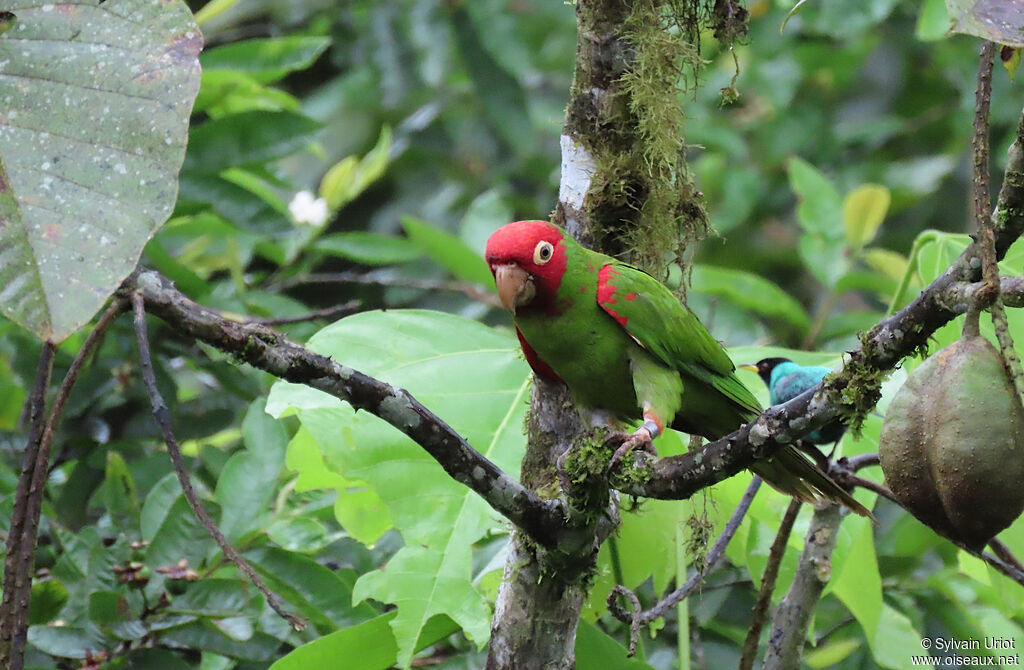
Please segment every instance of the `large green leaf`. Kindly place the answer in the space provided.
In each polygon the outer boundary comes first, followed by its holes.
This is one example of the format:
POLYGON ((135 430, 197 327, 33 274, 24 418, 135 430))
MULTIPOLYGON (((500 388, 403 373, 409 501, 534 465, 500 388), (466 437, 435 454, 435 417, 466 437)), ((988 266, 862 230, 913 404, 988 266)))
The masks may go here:
MULTIPOLYGON (((353 599, 373 598, 398 604, 398 615, 391 624, 400 649, 399 662, 407 665, 420 632, 433 615, 447 614, 480 645, 488 638, 489 606, 471 583, 471 545, 489 530, 500 527, 495 514, 479 496, 452 480, 428 454, 401 433, 371 414, 354 412, 335 398, 305 387, 280 382, 273 387, 267 410, 276 415, 291 407, 321 447, 326 467, 345 477, 362 480, 383 500, 406 544, 383 569, 364 575, 355 586, 353 599)), ((528 370, 513 336, 458 317, 426 311, 365 312, 342 320, 322 330, 309 341, 310 348, 408 390, 505 471, 516 477, 523 450, 522 424, 527 402, 528 370)))
POLYGON ((578 627, 575 651, 578 670, 650 670, 651 666, 639 659, 627 657, 627 649, 620 644, 593 624, 586 622, 581 622, 578 627))
POLYGON ((366 603, 352 606, 352 587, 356 579, 354 571, 349 569, 332 570, 305 556, 274 547, 262 547, 246 552, 245 556, 266 581, 271 588, 312 622, 321 634, 332 632, 343 626, 372 617, 377 611, 366 603))
POLYGON ((287 434, 283 426, 265 413, 265 402, 260 398, 252 403, 242 423, 242 431, 246 449, 232 455, 225 465, 217 481, 216 496, 222 511, 219 527, 229 541, 235 542, 248 532, 265 527, 266 507, 275 494, 275 484, 283 466, 288 439, 287 434))
POLYGON ((476 283, 491 289, 494 287, 493 279, 485 260, 465 242, 459 238, 431 224, 413 217, 405 216, 400 219, 411 242, 459 279, 476 283))
POLYGON ((244 72, 260 83, 267 84, 282 78, 290 72, 307 68, 317 59, 330 44, 329 37, 292 35, 284 37, 251 39, 216 47, 203 53, 201 60, 204 71, 219 70, 226 70, 233 73, 244 72))
MULTIPOLYGON (((355 626, 343 629, 315 640, 296 649, 273 664, 270 670, 304 670, 337 666, 339 659, 345 659, 345 670, 385 670, 395 664, 399 651, 389 624, 396 616, 396 612, 390 612, 355 626)), ((457 631, 457 627, 446 617, 435 617, 425 627, 415 648, 419 650, 457 631)))
POLYGON ((692 269, 691 288, 698 293, 721 296, 739 306, 766 317, 783 319, 805 331, 810 325, 809 319, 801 304, 772 282, 752 273, 730 268, 717 267, 705 265, 697 265, 692 269))
POLYGON ((0 312, 42 337, 61 341, 88 321, 134 267, 147 240, 171 213, 177 193, 177 174, 183 159, 190 110, 199 86, 198 54, 203 40, 187 6, 178 0, 157 3, 146 0, 110 0, 104 3, 45 4, 27 0, 8 0, 2 8, 16 15, 14 26, 0 35, 0 100, 4 101, 0 134, 0 312))
POLYGON ((828 237, 837 237, 841 234, 843 222, 843 205, 839 193, 834 184, 811 164, 797 157, 792 157, 788 164, 790 183, 799 200, 797 211, 797 219, 803 229, 808 232, 820 233, 828 237))

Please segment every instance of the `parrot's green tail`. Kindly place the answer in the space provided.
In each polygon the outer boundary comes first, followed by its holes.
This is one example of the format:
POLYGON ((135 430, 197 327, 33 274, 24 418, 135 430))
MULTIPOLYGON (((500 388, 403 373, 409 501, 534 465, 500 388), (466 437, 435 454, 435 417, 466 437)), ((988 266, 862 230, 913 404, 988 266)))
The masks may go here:
POLYGON ((749 468, 775 489, 804 502, 815 504, 824 498, 843 505, 859 515, 874 519, 870 511, 856 500, 810 460, 791 445, 785 445, 771 459, 757 462, 749 468))

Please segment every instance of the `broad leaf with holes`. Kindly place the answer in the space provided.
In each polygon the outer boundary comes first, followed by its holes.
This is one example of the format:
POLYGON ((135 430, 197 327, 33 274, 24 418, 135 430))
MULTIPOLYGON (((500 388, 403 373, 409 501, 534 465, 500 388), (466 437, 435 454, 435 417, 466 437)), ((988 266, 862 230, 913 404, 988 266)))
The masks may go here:
MULTIPOLYGON (((317 472, 300 471, 300 476, 331 482, 325 471, 364 482, 381 498, 406 544, 383 569, 362 575, 352 591, 356 602, 368 598, 398 604, 398 613, 391 624, 399 649, 399 664, 408 664, 419 634, 433 616, 443 613, 459 624, 470 638, 481 645, 488 637, 490 613, 486 600, 471 584, 472 544, 488 532, 502 527, 499 518, 479 496, 450 478, 430 455, 394 428, 367 412, 357 413, 337 399, 306 387, 279 382, 274 386, 266 408, 277 416, 291 407, 319 445, 324 459, 291 460, 317 472)), ((441 313, 422 311, 365 312, 342 320, 322 330, 309 341, 308 347, 408 391, 466 438, 479 451, 515 477, 524 449, 522 427, 528 399, 528 370, 514 337, 476 322, 441 313)))
POLYGON ((198 54, 203 40, 187 6, 181 1, 112 0, 102 3, 41 3, 28 0, 14 0, 3 7, 15 16, 13 25, 0 36, 0 312, 42 337, 61 341, 88 321, 134 267, 148 238, 170 216, 177 194, 177 174, 183 160, 190 111, 199 86, 198 54))

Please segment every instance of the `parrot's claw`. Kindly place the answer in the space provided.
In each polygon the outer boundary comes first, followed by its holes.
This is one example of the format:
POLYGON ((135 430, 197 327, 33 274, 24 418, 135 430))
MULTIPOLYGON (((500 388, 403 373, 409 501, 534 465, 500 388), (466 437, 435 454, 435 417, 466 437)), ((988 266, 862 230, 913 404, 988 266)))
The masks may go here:
POLYGON ((605 443, 622 442, 613 455, 608 467, 609 471, 615 468, 621 460, 625 456, 637 448, 641 448, 653 456, 657 456, 657 452, 653 444, 653 438, 650 430, 645 427, 640 427, 633 433, 618 432, 611 434, 605 443))

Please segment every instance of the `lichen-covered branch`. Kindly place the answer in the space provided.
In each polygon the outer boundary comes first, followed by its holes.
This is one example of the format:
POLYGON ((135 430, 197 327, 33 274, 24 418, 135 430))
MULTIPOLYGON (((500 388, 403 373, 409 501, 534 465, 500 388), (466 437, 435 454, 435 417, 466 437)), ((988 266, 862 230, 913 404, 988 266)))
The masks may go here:
MULTIPOLYGON (((976 242, 971 244, 951 266, 905 307, 882 321, 861 337, 861 345, 850 354, 842 370, 793 400, 768 409, 755 421, 695 452, 655 460, 643 468, 647 481, 638 480, 635 474, 620 476, 613 482, 619 489, 632 495, 669 499, 685 498, 746 468, 758 458, 770 456, 780 445, 789 443, 838 417, 868 411, 877 401, 877 386, 883 374, 893 368, 905 357, 924 348, 935 331, 960 313, 957 302, 950 302, 950 295, 964 290, 963 283, 981 280, 982 246, 976 242)), ((1002 258, 1011 244, 1024 232, 1024 121, 1024 117, 1008 152, 1008 159, 998 203, 992 217, 997 258, 1002 258)))
POLYGON ((330 394, 380 417, 413 439, 437 460, 450 476, 477 492, 496 510, 542 545, 553 545, 565 523, 560 502, 542 500, 469 445, 461 436, 403 389, 399 389, 295 344, 279 333, 265 326, 234 321, 189 299, 174 288, 170 281, 155 272, 148 271, 132 275, 121 289, 126 292, 136 291, 143 296, 148 312, 163 319, 179 333, 203 341, 255 367, 292 382, 305 384, 330 394))
POLYGON ((793 582, 778 608, 772 622, 768 648, 761 670, 789 670, 800 667, 800 659, 810 622, 825 586, 831 577, 831 555, 836 543, 837 533, 841 517, 841 507, 830 503, 815 509, 793 582))

